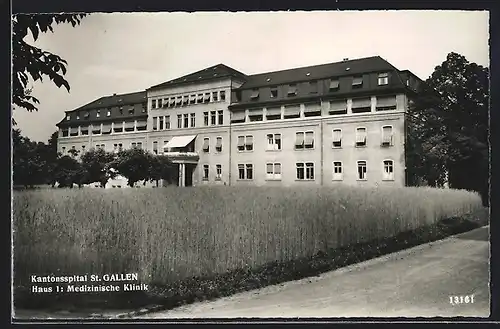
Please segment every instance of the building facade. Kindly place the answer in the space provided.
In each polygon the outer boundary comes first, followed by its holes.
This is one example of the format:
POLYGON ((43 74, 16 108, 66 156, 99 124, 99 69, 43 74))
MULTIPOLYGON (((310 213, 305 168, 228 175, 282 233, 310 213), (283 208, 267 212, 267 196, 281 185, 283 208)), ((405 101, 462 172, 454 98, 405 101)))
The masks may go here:
POLYGON ((72 147, 82 153, 93 147, 117 152, 122 148, 141 147, 155 154, 165 154, 176 164, 179 172, 178 186, 214 185, 333 185, 342 184, 369 186, 405 186, 405 159, 406 115, 410 99, 414 96, 420 80, 408 70, 400 71, 379 56, 327 64, 252 75, 247 75, 221 64, 151 87, 142 92, 104 97, 67 113, 59 124, 58 150, 65 155, 72 147))

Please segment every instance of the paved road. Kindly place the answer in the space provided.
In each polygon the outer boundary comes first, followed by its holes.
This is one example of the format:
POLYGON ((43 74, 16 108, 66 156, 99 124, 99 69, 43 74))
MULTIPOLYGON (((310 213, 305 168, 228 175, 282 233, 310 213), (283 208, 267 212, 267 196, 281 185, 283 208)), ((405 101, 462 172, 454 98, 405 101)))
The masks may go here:
POLYGON ((292 317, 401 317, 468 316, 489 317, 489 227, 483 227, 467 233, 379 258, 314 277, 242 293, 210 302, 200 302, 168 311, 146 314, 140 318, 170 319, 175 318, 292 317), (474 304, 450 305, 449 295, 474 295, 474 304))

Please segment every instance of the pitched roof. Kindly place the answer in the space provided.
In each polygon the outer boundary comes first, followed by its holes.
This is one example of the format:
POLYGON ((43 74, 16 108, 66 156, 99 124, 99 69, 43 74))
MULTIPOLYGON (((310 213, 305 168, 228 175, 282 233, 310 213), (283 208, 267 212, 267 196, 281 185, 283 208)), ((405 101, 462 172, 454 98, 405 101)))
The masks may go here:
POLYGON ((377 71, 390 70, 396 69, 390 63, 378 56, 369 57, 356 59, 339 62, 304 67, 294 68, 285 70, 249 75, 246 82, 239 89, 243 89, 284 84, 292 82, 304 81, 349 75, 353 75, 377 71))
MULTIPOLYGON (((146 103, 147 101, 147 96, 146 91, 142 91, 138 92, 123 94, 116 94, 109 96, 105 96, 70 111, 65 111, 66 114, 95 109, 106 108, 117 108, 124 105, 128 105, 146 103)), ((55 125, 64 124, 70 124, 74 122, 72 115, 69 121, 64 118, 59 122, 55 125)), ((112 111, 113 115, 116 111, 112 111)))
POLYGON ((223 77, 234 77, 242 79, 246 79, 246 75, 238 71, 223 64, 218 64, 181 77, 150 87, 146 90, 150 90, 155 89, 176 85, 209 80, 216 79, 223 77))
POLYGON ((87 110, 92 109, 113 107, 128 104, 133 104, 147 102, 147 95, 145 91, 138 92, 123 94, 116 94, 109 96, 104 96, 96 100, 82 106, 74 110, 66 111, 68 113, 83 110, 87 110))

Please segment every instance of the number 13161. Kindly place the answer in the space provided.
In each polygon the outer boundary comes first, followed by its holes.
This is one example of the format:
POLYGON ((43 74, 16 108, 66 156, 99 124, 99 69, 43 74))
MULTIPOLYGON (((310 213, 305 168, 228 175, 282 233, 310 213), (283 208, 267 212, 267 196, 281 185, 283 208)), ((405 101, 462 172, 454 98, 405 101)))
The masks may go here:
POLYGON ((450 296, 449 299, 450 304, 454 305, 463 304, 470 304, 474 303, 474 295, 462 295, 460 296, 450 296))

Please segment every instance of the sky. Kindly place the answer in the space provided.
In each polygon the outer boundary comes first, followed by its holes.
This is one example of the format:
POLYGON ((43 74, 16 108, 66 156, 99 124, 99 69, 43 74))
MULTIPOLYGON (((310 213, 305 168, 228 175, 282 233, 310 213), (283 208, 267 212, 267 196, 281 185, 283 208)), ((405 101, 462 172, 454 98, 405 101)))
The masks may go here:
POLYGON ((144 90, 154 85, 221 63, 247 74, 251 74, 340 61, 345 58, 351 59, 379 55, 399 69, 408 69, 422 79, 428 78, 436 66, 442 63, 449 52, 457 52, 470 61, 489 67, 489 13, 484 11, 422 11, 377 11, 253 12, 137 13, 96 13, 84 18, 79 26, 73 27, 69 24, 56 25, 53 33, 42 33, 35 43, 29 34, 25 40, 32 45, 59 55, 68 62, 66 78, 71 87, 69 94, 64 87, 59 89, 47 78, 42 82, 32 83, 34 96, 40 100, 38 112, 29 112, 23 108, 14 110, 13 115, 23 135, 33 140, 46 142, 57 128, 55 124, 64 118, 64 111, 75 109, 103 96, 144 90))

